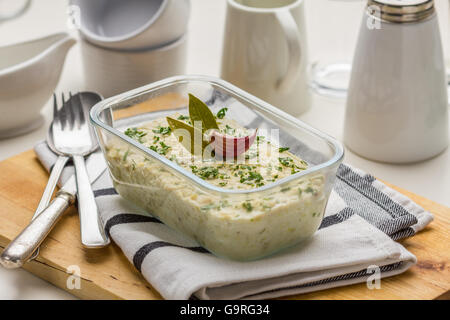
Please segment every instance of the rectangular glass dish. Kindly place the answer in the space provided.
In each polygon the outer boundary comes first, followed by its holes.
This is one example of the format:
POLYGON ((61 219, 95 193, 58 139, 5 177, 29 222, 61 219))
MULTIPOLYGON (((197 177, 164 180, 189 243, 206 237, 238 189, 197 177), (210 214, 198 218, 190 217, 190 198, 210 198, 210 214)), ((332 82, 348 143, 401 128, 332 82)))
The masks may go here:
MULTIPOLYGON (((215 255, 236 260, 252 260, 264 257, 309 238, 315 233, 322 221, 327 203, 336 175, 337 169, 343 158, 343 147, 339 142, 263 101, 220 79, 204 76, 176 76, 107 99, 96 105, 91 111, 91 121, 95 127, 101 148, 106 159, 114 187, 121 196, 141 207, 167 225, 191 238, 215 255), (257 128, 261 138, 280 146, 287 146, 292 156, 306 161, 307 167, 272 182, 245 189, 219 186, 211 183, 179 165, 175 156, 169 159, 155 149, 151 149, 125 133, 127 128, 137 128, 151 121, 175 114, 188 114, 188 94, 192 94, 204 101, 214 114, 224 107, 228 108, 226 117, 246 128, 257 128), (113 122, 112 127, 101 120, 104 112, 112 112, 113 122)), ((250 157, 246 156, 242 165, 246 167, 250 157)))

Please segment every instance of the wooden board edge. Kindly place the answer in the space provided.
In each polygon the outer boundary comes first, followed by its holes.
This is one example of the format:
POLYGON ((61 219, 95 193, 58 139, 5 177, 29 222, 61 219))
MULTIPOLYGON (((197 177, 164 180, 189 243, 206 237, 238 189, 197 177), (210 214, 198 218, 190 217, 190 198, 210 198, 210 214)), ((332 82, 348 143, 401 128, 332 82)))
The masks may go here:
MULTIPOLYGON (((118 296, 93 282, 80 276, 80 288, 68 289, 67 282, 70 276, 73 276, 73 274, 43 261, 39 258, 29 261, 21 268, 65 291, 81 299, 90 300, 123 300, 123 298, 118 296)), ((0 251, 2 252, 5 248, 5 244, 8 240, 0 236, 0 251)))

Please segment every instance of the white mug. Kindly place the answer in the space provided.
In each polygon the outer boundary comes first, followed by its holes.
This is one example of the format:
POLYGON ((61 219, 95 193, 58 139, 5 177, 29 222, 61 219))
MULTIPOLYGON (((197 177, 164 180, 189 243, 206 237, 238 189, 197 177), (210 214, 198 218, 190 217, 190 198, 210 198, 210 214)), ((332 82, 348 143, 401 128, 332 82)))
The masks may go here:
POLYGON ((304 12, 304 0, 228 0, 227 12, 223 51, 221 77, 226 80, 264 100, 293 115, 298 115, 307 110, 310 104, 310 94, 308 89, 306 36, 304 12))
POLYGON ((102 47, 124 50, 129 50, 158 47, 168 44, 180 38, 186 33, 190 12, 190 0, 108 0, 71 0, 70 4, 76 7, 79 17, 79 29, 82 36, 92 43, 102 47))
POLYGON ((187 44, 187 34, 178 40, 168 45, 153 49, 134 51, 121 51, 101 48, 86 41, 80 41, 83 66, 86 89, 90 91, 95 91, 101 94, 106 98, 147 84, 168 77, 185 73, 187 44))

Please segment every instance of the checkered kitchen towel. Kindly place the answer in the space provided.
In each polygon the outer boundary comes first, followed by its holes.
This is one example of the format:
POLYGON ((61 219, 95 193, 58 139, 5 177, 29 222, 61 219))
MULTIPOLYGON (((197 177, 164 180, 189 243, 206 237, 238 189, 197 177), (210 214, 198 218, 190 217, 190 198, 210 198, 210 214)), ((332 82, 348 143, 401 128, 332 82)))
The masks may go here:
MULTIPOLYGON (((141 209, 121 198, 113 188, 109 175, 106 171, 93 185, 96 198, 106 230, 137 270, 167 299, 250 299, 271 298, 314 291, 367 281, 374 270, 371 266, 379 266, 382 278, 402 273, 416 262, 416 258, 395 240, 412 236, 432 221, 432 215, 404 196, 391 189, 370 175, 344 164, 339 167, 336 183, 327 207, 325 217, 318 232, 309 241, 262 260, 247 262, 236 262, 215 257, 193 241, 174 231, 141 209)), ((35 146, 36 153, 44 166, 49 170, 57 158, 43 141, 35 146)), ((61 180, 65 181, 73 172, 73 168, 67 167, 64 172, 61 180)))

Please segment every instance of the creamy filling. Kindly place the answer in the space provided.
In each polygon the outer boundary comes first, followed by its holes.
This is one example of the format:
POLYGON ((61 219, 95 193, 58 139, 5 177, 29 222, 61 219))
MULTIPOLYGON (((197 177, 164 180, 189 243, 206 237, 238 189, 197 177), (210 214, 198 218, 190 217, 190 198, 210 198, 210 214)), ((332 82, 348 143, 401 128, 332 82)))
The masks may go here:
MULTIPOLYGON (((107 145, 107 158, 115 186, 121 195, 143 207, 168 225, 187 234, 211 251, 221 256, 245 260, 260 257, 297 242, 310 236, 316 231, 321 221, 326 202, 326 196, 324 190, 324 177, 320 174, 310 177, 298 179, 264 191, 240 195, 212 192, 189 181, 158 161, 151 158, 119 139, 110 139, 107 145)), ((205 159, 193 155, 179 143, 177 138, 172 133, 165 118, 161 118, 135 128, 125 129, 125 134, 157 153, 176 163, 185 170, 196 175, 210 184, 228 190, 249 190, 268 185, 296 173, 307 169, 308 163, 289 152, 289 146, 279 146, 260 135, 249 150, 235 159, 225 161, 217 159, 213 156, 205 159)), ((220 131, 228 135, 241 136, 249 135, 249 131, 230 119, 220 119, 218 122, 220 131)), ((171 117, 189 123, 189 118, 177 113, 171 117)))

